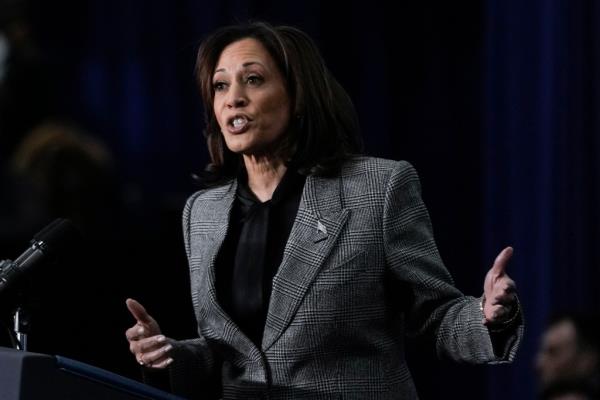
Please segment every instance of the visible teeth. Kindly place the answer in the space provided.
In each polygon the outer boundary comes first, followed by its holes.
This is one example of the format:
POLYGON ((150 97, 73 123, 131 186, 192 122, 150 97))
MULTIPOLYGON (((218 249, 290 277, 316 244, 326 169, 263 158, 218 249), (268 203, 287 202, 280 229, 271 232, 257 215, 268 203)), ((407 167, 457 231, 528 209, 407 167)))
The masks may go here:
POLYGON ((238 127, 242 126, 245 122, 246 120, 244 119, 246 118, 238 117, 233 120, 233 126, 237 128, 238 127))

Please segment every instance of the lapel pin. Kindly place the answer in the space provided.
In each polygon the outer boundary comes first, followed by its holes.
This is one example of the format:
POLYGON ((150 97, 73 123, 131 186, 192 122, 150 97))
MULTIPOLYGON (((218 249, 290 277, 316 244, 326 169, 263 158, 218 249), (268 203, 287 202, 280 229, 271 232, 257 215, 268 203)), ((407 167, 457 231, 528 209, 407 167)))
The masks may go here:
POLYGON ((317 230, 321 233, 325 235, 327 235, 327 230, 325 226, 320 222, 322 221, 317 221, 317 230))

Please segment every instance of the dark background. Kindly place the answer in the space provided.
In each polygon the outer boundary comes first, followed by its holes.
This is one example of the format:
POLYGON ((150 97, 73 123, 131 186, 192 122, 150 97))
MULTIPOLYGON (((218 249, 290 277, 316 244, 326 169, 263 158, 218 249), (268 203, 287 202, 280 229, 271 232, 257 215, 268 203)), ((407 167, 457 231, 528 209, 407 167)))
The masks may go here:
MULTIPOLYGON (((191 174, 202 169, 208 159, 202 136, 203 112, 193 76, 195 53, 202 38, 219 26, 251 18, 298 26, 316 40, 331 70, 355 100, 368 155, 411 161, 420 173, 425 201, 430 211, 440 251, 460 290, 479 297, 485 273, 502 247, 512 245, 516 251, 509 272, 517 282, 527 324, 525 339, 514 365, 485 367, 459 366, 435 359, 430 346, 417 341, 409 345, 411 366, 422 398, 534 399, 535 381, 532 365, 539 337, 548 315, 558 310, 598 311, 599 248, 600 108, 600 5, 595 0, 499 0, 394 4, 378 1, 341 3, 262 1, 29 1, 27 8, 13 7, 14 1, 1 0, 0 21, 15 15, 29 30, 25 48, 0 87, 0 152, 4 176, 0 202, 0 258, 14 258, 26 248, 32 235, 58 215, 82 220, 85 241, 54 267, 37 270, 27 285, 32 312, 31 351, 65 355, 139 380, 139 371, 128 350, 123 331, 133 323, 124 306, 127 296, 140 300, 161 324, 165 335, 181 339, 195 334, 180 223, 183 202, 195 189, 191 174), (35 184, 27 184, 9 172, 15 146, 31 129, 48 119, 78 127, 105 147, 112 161, 88 168, 84 162, 60 159, 59 165, 78 165, 76 177, 60 175, 52 190, 53 207, 35 184), (60 204, 76 204, 76 216, 60 204)), ((0 298, 0 315, 6 324, 14 298, 0 298)))

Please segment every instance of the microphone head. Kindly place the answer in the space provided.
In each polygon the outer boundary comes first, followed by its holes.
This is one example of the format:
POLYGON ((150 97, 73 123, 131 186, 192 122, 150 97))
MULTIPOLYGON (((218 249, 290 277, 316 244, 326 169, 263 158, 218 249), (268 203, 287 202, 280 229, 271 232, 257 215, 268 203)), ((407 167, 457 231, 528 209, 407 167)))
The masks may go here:
POLYGON ((82 237, 81 233, 77 227, 69 220, 64 218, 57 218, 36 234, 34 236, 32 242, 41 242, 44 253, 53 256, 61 253, 81 241, 82 237))

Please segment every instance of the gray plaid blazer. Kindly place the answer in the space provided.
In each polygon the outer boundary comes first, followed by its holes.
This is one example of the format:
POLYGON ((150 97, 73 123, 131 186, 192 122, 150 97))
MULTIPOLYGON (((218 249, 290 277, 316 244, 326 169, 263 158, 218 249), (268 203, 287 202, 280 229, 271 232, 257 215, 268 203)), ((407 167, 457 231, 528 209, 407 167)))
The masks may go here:
POLYGON ((190 384, 206 388, 211 380, 220 382, 224 399, 268 398, 273 399, 418 399, 404 355, 404 335, 431 335, 439 355, 469 363, 503 363, 513 359, 523 332, 522 319, 500 343, 494 343, 482 320, 478 299, 464 295, 456 288, 438 253, 427 210, 421 199, 418 175, 409 163, 360 156, 347 162, 337 177, 329 178, 308 176, 296 218, 286 245, 282 262, 272 284, 272 292, 261 348, 256 347, 240 330, 219 305, 215 291, 215 259, 227 232, 229 213, 236 194, 236 182, 195 193, 188 199, 183 216, 183 230, 190 271, 192 300, 198 324, 199 338, 177 342, 172 354, 175 360, 170 369, 174 391, 190 395, 190 384))

